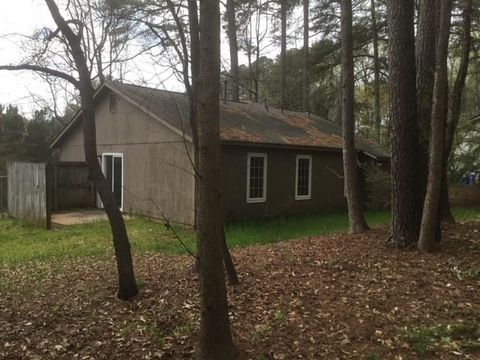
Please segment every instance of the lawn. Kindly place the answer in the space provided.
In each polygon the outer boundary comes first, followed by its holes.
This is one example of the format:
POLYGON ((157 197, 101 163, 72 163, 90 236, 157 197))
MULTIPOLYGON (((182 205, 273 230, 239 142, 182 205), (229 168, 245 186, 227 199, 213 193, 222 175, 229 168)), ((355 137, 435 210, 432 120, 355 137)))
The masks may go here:
MULTIPOLYGON (((0 265, 6 265, 31 261, 45 261, 45 260, 109 255, 112 251, 108 222, 104 221, 88 224, 65 227, 51 231, 36 228, 27 224, 9 219, 0 219, 0 265)), ((227 239, 230 247, 235 248, 258 244, 273 243, 298 238, 345 232, 348 230, 348 219, 345 213, 323 213, 306 216, 241 222, 227 225, 226 229, 227 239)), ((154 253, 181 254, 187 252, 180 243, 162 224, 143 218, 135 218, 127 221, 127 228, 131 241, 134 253, 154 253)), ((480 208, 454 208, 456 219, 462 221, 480 219, 480 208)), ((372 228, 389 222, 389 214, 384 211, 368 211, 367 216, 368 221, 372 228)), ((195 239, 193 231, 176 226, 176 231, 186 245, 193 250, 195 246, 195 239)))

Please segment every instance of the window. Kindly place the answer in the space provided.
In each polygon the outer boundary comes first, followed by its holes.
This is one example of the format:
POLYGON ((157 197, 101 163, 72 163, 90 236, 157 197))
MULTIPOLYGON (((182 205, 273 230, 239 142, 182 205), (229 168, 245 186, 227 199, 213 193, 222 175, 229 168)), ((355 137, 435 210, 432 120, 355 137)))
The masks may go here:
POLYGON ((116 113, 118 109, 118 96, 115 94, 111 94, 109 98, 109 107, 110 113, 116 113))
POLYGON ((267 167, 267 154, 259 153, 249 153, 247 160, 247 202, 251 203, 260 202, 265 202, 266 200, 267 167))
POLYGON ((311 199, 311 189, 312 167, 312 157, 309 155, 298 155, 296 159, 296 175, 295 188, 296 186, 295 195, 295 200, 304 200, 311 199))

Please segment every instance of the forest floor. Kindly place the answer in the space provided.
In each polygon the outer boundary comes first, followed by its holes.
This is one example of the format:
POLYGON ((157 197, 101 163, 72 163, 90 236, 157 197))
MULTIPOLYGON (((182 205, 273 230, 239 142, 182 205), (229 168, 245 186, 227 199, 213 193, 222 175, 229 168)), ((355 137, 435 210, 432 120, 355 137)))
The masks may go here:
MULTIPOLYGON (((388 232, 385 226, 361 235, 333 234, 234 250, 233 254, 238 268, 241 284, 229 289, 230 311, 235 341, 246 359, 258 360, 275 359, 480 359, 480 222, 455 224, 446 229, 441 251, 434 254, 422 254, 415 250, 396 250, 383 247, 388 232)), ((192 359, 196 346, 199 324, 198 277, 192 270, 192 258, 186 255, 166 255, 146 253, 135 256, 136 271, 142 291, 133 302, 120 302, 115 299, 115 267, 112 255, 0 265, 0 359, 192 359)))

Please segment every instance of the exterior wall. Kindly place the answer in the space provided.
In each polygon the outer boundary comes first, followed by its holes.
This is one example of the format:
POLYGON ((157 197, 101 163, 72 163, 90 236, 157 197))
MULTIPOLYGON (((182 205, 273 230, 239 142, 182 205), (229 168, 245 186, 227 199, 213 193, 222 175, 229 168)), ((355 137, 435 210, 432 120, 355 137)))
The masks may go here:
MULTIPOLYGON (((122 153, 124 161, 124 202, 123 211, 130 213, 139 214, 156 218, 166 217, 172 221, 190 225, 194 224, 194 178, 193 169, 186 148, 191 152, 193 148, 179 135, 144 113, 124 99, 119 98, 118 109, 116 113, 110 113, 109 106, 109 93, 101 98, 96 110, 97 148, 99 157, 103 153, 122 153)), ((57 159, 61 161, 84 161, 83 138, 81 126, 77 126, 59 147, 57 155, 57 159)))
POLYGON ((307 151, 288 149, 276 149, 261 147, 252 147, 228 145, 223 145, 223 198, 226 219, 231 220, 266 217, 271 216, 283 216, 304 213, 311 213, 325 211, 337 211, 346 209, 346 200, 344 196, 344 185, 341 177, 343 173, 342 152, 307 151), (267 178, 266 201, 259 203, 247 203, 247 153, 267 153, 267 178), (312 163, 311 200, 295 200, 296 155, 312 155, 312 163))

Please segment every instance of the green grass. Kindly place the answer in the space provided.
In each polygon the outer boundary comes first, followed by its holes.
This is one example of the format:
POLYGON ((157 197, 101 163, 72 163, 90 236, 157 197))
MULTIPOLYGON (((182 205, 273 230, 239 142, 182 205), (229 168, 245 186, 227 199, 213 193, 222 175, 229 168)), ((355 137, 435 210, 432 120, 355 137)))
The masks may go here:
MULTIPOLYGON (((312 215, 300 216, 252 221, 246 221, 227 225, 226 229, 228 242, 231 247, 241 247, 256 244, 265 244, 278 242, 296 238, 314 236, 348 231, 348 218, 347 213, 323 213, 312 215)), ((376 226, 387 223, 390 217, 387 211, 369 211, 367 214, 367 220, 370 226, 376 226)))
POLYGON ((476 350, 480 349, 480 342, 478 341, 479 329, 476 324, 468 323, 458 323, 446 325, 441 324, 430 326, 422 326, 402 329, 401 337, 414 349, 421 358, 430 352, 438 348, 445 348, 454 350, 458 350, 462 349, 467 350, 469 349, 476 350))
MULTIPOLYGON (((37 228, 31 225, 10 219, 2 219, 0 223, 0 264, 18 263, 33 260, 38 261, 63 258, 73 258, 91 256, 101 256, 113 251, 110 231, 107 221, 102 221, 86 224, 69 226, 50 231, 37 228)), ((126 222, 129 235, 134 252, 161 252, 174 254, 185 252, 164 225, 142 218, 135 218, 126 222)), ((179 228, 177 230, 187 243, 192 246, 194 237, 191 231, 179 228)))
MULTIPOLYGON (((0 265, 4 265, 34 261, 47 261, 53 259, 74 258, 112 254, 112 243, 108 223, 104 221, 88 224, 65 227, 52 231, 43 230, 15 220, 0 218, 0 265)), ((228 242, 231 247, 243 247, 255 244, 267 244, 296 238, 343 232, 348 231, 348 219, 345 213, 325 213, 313 215, 293 217, 285 219, 270 219, 254 221, 248 221, 227 225, 226 230, 228 242)), ((135 218, 127 221, 127 228, 134 253, 157 252, 169 254, 179 254, 187 252, 182 246, 162 224, 142 218, 135 218)), ((457 219, 462 221, 473 220, 480 220, 480 208, 455 208, 454 213, 457 219)), ((386 211, 368 211, 367 216, 368 223, 372 226, 388 223, 390 216, 386 211)), ((195 237, 193 231, 176 226, 175 229, 189 249, 195 251, 195 237)))
POLYGON ((454 216, 457 221, 480 221, 480 207, 454 207, 452 210, 454 216))

